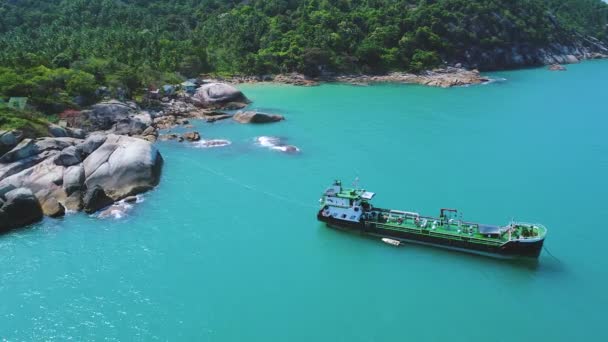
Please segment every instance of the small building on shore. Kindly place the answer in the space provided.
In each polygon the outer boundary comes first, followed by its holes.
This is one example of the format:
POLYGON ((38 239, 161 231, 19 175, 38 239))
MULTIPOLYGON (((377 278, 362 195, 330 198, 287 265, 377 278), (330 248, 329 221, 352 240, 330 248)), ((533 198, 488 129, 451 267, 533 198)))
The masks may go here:
POLYGON ((25 110, 27 106, 28 98, 26 97, 11 97, 9 100, 7 107, 18 110, 25 110))

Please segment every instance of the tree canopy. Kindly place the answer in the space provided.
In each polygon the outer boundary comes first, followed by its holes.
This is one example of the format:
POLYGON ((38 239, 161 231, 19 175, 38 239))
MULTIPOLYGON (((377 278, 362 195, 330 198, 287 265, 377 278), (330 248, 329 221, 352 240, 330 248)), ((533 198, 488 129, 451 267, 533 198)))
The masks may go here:
POLYGON ((444 61, 457 61, 472 47, 488 50, 522 44, 541 47, 556 42, 568 42, 577 33, 593 36, 605 42, 608 38, 608 5, 600 0, 277 0, 172 0, 29 0, 13 1, 0 1, 0 82, 0 96, 18 95, 35 97, 34 102, 45 106, 44 102, 61 102, 77 96, 89 97, 99 85, 118 87, 131 91, 206 73, 231 74, 263 74, 295 71, 313 75, 323 72, 356 72, 379 73, 394 70, 418 71, 438 66, 444 61))

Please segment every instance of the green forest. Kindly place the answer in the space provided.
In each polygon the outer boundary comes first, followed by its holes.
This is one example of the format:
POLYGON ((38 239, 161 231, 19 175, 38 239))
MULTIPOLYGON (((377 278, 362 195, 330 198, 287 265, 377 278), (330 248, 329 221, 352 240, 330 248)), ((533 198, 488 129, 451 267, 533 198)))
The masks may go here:
POLYGON ((84 104, 95 100, 95 90, 99 87, 120 88, 132 95, 147 87, 179 82, 185 78, 205 74, 230 75, 254 75, 299 72, 312 76, 325 72, 350 73, 381 73, 396 70, 416 72, 439 66, 444 62, 457 62, 472 47, 489 50, 520 44, 541 47, 557 42, 566 44, 580 34, 608 41, 608 5, 600 0, 265 0, 234 1, 226 0, 19 0, 2 0, 0 4, 0 98, 25 95, 33 106, 48 113, 75 106, 74 98, 79 97, 84 104))

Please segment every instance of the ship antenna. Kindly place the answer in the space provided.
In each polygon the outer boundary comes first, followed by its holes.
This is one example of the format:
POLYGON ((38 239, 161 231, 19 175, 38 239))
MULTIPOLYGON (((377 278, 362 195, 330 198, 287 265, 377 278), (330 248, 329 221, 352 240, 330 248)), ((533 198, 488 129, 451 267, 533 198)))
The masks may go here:
POLYGON ((354 181, 353 183, 353 187, 356 188, 358 188, 359 178, 358 176, 357 176, 354 181))

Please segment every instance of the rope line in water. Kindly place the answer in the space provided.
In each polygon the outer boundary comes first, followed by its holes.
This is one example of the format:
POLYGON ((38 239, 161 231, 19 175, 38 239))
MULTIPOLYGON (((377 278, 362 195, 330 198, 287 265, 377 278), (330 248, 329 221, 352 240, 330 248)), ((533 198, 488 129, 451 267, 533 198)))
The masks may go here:
POLYGON ((561 260, 556 257, 551 253, 547 247, 543 245, 543 249, 554 259, 558 262, 561 263, 561 260))
POLYGON ((316 206, 306 203, 292 199, 267 191, 258 189, 251 185, 243 183, 232 177, 222 172, 214 170, 205 166, 201 166, 202 169, 208 172, 224 179, 229 182, 237 185, 254 192, 260 193, 278 200, 286 202, 303 207, 310 208, 316 208, 316 206))

